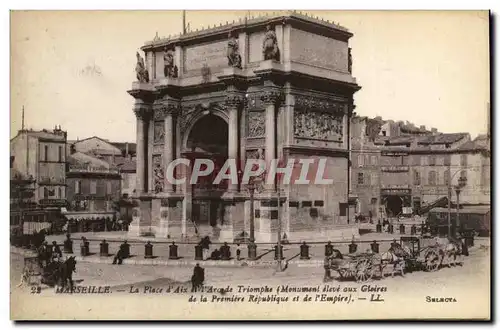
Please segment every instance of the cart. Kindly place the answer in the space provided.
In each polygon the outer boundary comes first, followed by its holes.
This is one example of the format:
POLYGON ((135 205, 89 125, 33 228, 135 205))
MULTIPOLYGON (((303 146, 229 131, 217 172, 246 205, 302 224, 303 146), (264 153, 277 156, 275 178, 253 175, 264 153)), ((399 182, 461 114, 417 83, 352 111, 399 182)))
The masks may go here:
POLYGON ((375 268, 377 263, 377 259, 374 253, 360 253, 356 254, 350 254, 345 256, 341 259, 337 258, 328 258, 329 263, 326 267, 339 273, 340 279, 353 278, 358 282, 363 283, 369 281, 373 277, 375 268))
POLYGON ((21 276, 21 283, 17 286, 26 285, 30 285, 34 284, 41 285, 41 277, 43 271, 39 263, 37 255, 28 255, 24 257, 24 264, 21 276))
POLYGON ((431 237, 403 236, 400 239, 401 245, 407 248, 410 252, 410 257, 406 262, 407 268, 414 270, 424 269, 426 271, 433 272, 438 270, 443 261, 444 255, 444 248, 436 242, 435 238, 431 237))

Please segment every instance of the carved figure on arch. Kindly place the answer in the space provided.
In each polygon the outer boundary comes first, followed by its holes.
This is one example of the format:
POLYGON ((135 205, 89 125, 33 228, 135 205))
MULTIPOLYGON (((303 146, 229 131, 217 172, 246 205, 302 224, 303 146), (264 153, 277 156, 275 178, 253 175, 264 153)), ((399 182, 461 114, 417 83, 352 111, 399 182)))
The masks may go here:
POLYGON ((264 60, 269 60, 280 61, 280 53, 277 42, 277 37, 275 31, 271 28, 270 24, 266 26, 266 31, 263 43, 263 56, 264 60))
POLYGON ((174 53, 172 49, 169 49, 165 48, 164 51, 164 73, 165 77, 176 78, 178 77, 178 69, 176 65, 174 63, 174 53))
POLYGON ((228 36, 229 40, 228 39, 227 51, 228 65, 232 67, 235 67, 241 69, 242 67, 241 55, 239 53, 239 46, 238 41, 234 36, 232 32, 230 32, 228 36))
POLYGON ((155 193, 158 193, 163 192, 164 188, 164 173, 162 163, 162 156, 160 155, 157 155, 153 156, 153 169, 154 187, 155 193))
POLYGON ((136 68, 135 68, 137 80, 142 83, 148 83, 149 81, 149 75, 148 71, 145 66, 144 60, 139 53, 140 52, 136 52, 137 63, 136 64, 136 68))

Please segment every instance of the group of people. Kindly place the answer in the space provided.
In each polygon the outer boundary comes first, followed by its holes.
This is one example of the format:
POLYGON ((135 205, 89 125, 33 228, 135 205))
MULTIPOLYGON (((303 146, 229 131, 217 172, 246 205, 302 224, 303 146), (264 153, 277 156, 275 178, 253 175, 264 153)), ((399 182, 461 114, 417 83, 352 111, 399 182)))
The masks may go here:
POLYGON ((38 259, 41 267, 46 267, 50 264, 54 262, 58 262, 61 260, 62 256, 62 252, 59 246, 56 241, 53 241, 51 246, 50 247, 46 241, 44 241, 40 247, 38 249, 38 259))

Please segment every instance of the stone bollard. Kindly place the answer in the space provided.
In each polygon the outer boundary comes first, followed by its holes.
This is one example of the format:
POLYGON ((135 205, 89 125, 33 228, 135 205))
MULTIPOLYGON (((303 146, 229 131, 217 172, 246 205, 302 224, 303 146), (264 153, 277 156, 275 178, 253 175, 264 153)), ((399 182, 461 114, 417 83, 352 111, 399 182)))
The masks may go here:
POLYGON ((416 235, 416 229, 417 229, 415 224, 414 223, 411 227, 411 235, 416 235))
POLYGON ((80 252, 82 257, 89 255, 89 243, 84 236, 81 237, 82 241, 80 245, 80 252))
POLYGON ((355 253, 356 253, 357 249, 357 245, 354 241, 353 239, 351 242, 351 244, 349 244, 349 252, 350 254, 355 253))
POLYGON ((73 254, 73 241, 71 239, 69 234, 66 235, 67 239, 65 240, 63 245, 64 253, 71 254, 73 254))
POLYGON ((305 243, 307 242, 303 242, 303 243, 300 247, 300 259, 302 260, 306 260, 310 259, 309 252, 309 246, 305 243))
POLYGON ((174 259, 179 259, 178 252, 178 247, 179 246, 175 245, 175 242, 171 242, 173 243, 169 246, 169 259, 176 260, 174 259))
POLYGON ((257 256, 257 245, 255 243, 251 242, 248 245, 248 259, 251 260, 256 260, 257 256))
POLYGON ((371 251, 372 249, 373 253, 379 253, 379 242, 378 244, 376 240, 375 240, 371 243, 370 247, 371 245, 371 251))
POLYGON ((124 255, 123 258, 126 259, 124 258, 129 258, 130 256, 130 243, 129 245, 126 239, 123 244, 122 243, 124 255))
POLYGON ((145 245, 145 251, 144 258, 148 259, 153 258, 153 245, 152 245, 149 240, 145 245))
MULTIPOLYGON (((276 245, 275 244, 274 249, 275 253, 274 260, 278 260, 278 246, 276 245)), ((283 252, 283 246, 280 246, 280 250, 279 253, 281 256, 282 261, 284 259, 283 252)))
POLYGON ((203 260, 203 247, 199 244, 195 246, 195 260, 203 260))
POLYGON ((405 234, 405 226, 404 224, 400 224, 399 230, 400 232, 400 234, 405 234))
POLYGON ((106 241, 105 238, 100 244, 100 256, 103 257, 108 257, 109 255, 109 245, 106 241))
POLYGON ((221 248, 221 259, 224 260, 230 260, 231 257, 230 248, 227 244, 227 242, 225 242, 223 246, 221 248))
POLYGON ((376 226, 376 231, 377 233, 381 233, 382 231, 382 226, 380 222, 381 221, 379 221, 376 226))
POLYGON ((332 246, 331 241, 329 241, 325 246, 325 257, 329 256, 333 254, 333 244, 332 246))

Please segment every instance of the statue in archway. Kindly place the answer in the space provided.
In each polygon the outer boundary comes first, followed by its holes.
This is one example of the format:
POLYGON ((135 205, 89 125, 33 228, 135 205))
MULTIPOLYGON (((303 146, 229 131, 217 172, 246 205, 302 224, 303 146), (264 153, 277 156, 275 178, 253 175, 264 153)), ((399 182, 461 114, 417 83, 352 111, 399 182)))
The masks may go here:
POLYGON ((145 66, 144 60, 137 51, 136 54, 137 61, 136 65, 136 68, 135 68, 137 80, 142 83, 148 83, 149 81, 149 75, 148 71, 145 66))
POLYGON ((280 58, 280 54, 277 41, 277 37, 275 31, 270 27, 272 26, 268 25, 267 24, 266 31, 263 43, 263 54, 264 60, 271 60, 278 61, 279 63, 280 58))
POLYGON ((238 40, 234 37, 233 33, 230 32, 228 36, 229 38, 227 47, 227 51, 228 65, 232 67, 235 67, 241 69, 242 67, 241 59, 241 55, 239 53, 239 47, 238 40))

